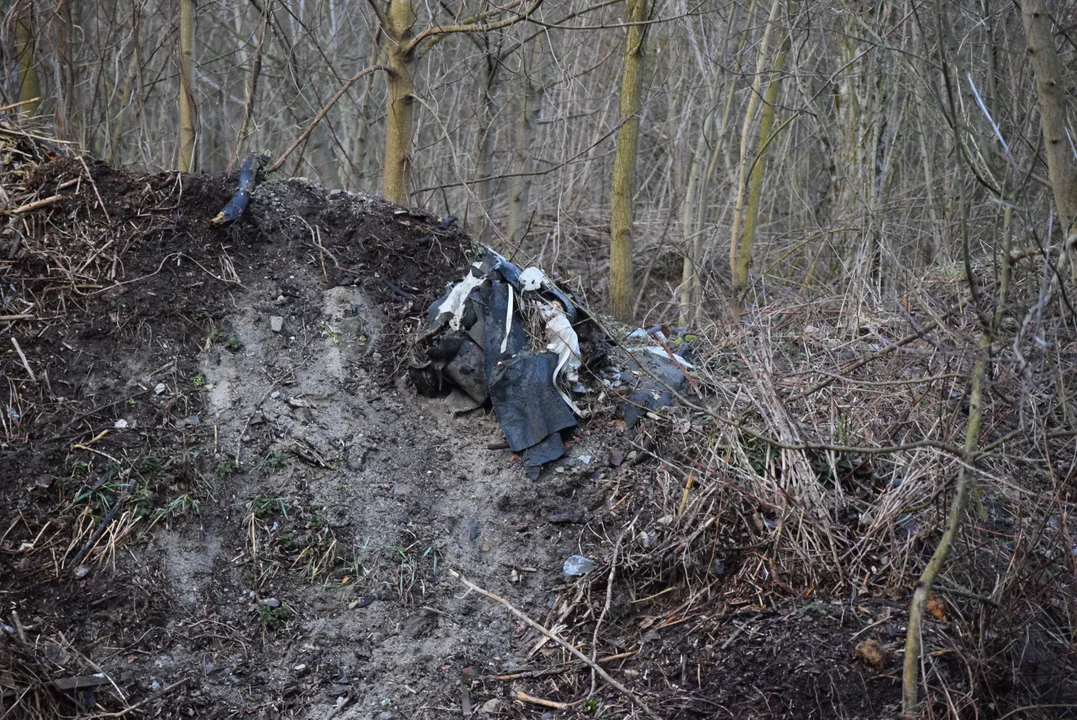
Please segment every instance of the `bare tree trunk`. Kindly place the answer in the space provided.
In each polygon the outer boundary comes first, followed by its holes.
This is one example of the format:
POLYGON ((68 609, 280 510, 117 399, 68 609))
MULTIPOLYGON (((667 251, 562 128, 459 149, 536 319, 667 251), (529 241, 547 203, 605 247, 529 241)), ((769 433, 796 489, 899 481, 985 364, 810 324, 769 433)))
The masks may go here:
POLYGON ((71 68, 68 43, 70 0, 59 0, 53 17, 48 26, 51 30, 51 42, 53 47, 52 62, 56 104, 54 110, 57 139, 66 140, 69 134, 69 120, 72 114, 70 96, 72 86, 70 68, 71 68))
POLYGON ((268 16, 264 11, 259 26, 257 43, 250 61, 251 65, 247 81, 245 97, 244 114, 231 151, 226 171, 231 173, 234 168, 242 143, 246 138, 253 113, 261 67, 263 48, 268 16))
POLYGON ((123 134, 126 118, 130 111, 130 105, 134 105, 134 99, 130 100, 132 87, 134 83, 138 68, 137 60, 138 56, 137 52, 132 52, 129 68, 124 83, 108 146, 108 150, 104 158, 105 162, 112 163, 116 156, 123 134))
POLYGON ((1051 25, 1043 0, 1022 0, 1022 21, 1026 29, 1028 50, 1035 75, 1049 179, 1055 200, 1065 243, 1072 255, 1074 249, 1069 240, 1077 213, 1077 162, 1067 131, 1066 103, 1067 89, 1063 67, 1054 43, 1051 25))
POLYGON ((413 74, 415 61, 414 54, 406 50, 411 39, 416 18, 412 0, 392 0, 386 20, 388 26, 383 28, 388 38, 387 51, 387 64, 389 68, 386 74, 388 94, 387 103, 386 134, 382 186, 382 197, 402 205, 407 203, 409 153, 414 124, 414 85, 413 74))
MULTIPOLYGON (((374 76, 371 75, 364 79, 363 90, 358 103, 356 125, 352 147, 353 161, 350 166, 351 170, 351 185, 353 190, 368 190, 366 179, 369 174, 376 174, 376 158, 369 158, 370 113, 371 98, 373 90, 374 76)), ((383 34, 379 31, 376 35, 371 55, 371 62, 376 63, 380 55, 380 50, 383 34)))
POLYGON ((15 33, 15 50, 19 74, 19 99, 22 116, 31 117, 36 115, 40 104, 39 100, 41 95, 40 84, 36 66, 36 40, 33 22, 33 0, 24 0, 16 6, 15 33))
POLYGON ((481 179, 492 175, 493 130, 492 123, 495 114, 492 99, 493 85, 495 81, 499 60, 491 54, 485 38, 481 38, 484 54, 481 61, 479 115, 477 137, 475 176, 480 179, 477 189, 478 212, 475 221, 480 242, 488 244, 492 235, 490 220, 492 194, 491 181, 481 179))
POLYGON ((758 149, 754 156, 748 183, 749 187, 743 230, 738 242, 734 272, 734 288, 741 287, 734 299, 736 311, 740 314, 749 289, 748 274, 753 254, 765 169, 765 153, 772 139, 771 135, 776 109, 777 98, 781 83, 780 74, 783 68, 787 50, 784 44, 775 59, 773 70, 776 76, 768 83, 759 125, 758 149))
MULTIPOLYGON (((749 186, 749 176, 753 171, 753 165, 750 161, 748 150, 752 133, 752 123, 760 101, 762 80, 766 64, 768 46, 780 0, 773 0, 758 52, 756 74, 741 134, 739 162, 740 168, 732 227, 730 247, 730 265, 733 282, 733 304, 735 312, 739 318, 743 298, 747 291, 747 271, 750 257, 744 257, 741 238, 742 231, 741 227, 749 186)), ((760 134, 760 148, 767 139, 760 134)))
POLYGON ((195 0, 180 0, 179 68, 180 72, 178 169, 182 172, 190 172, 194 170, 196 153, 195 126, 196 106, 194 96, 194 81, 192 60, 195 5, 195 0))
POLYGON ((539 116, 540 102, 539 84, 533 76, 537 70, 536 66, 541 43, 536 42, 532 45, 530 68, 521 59, 521 73, 525 78, 520 89, 517 101, 518 105, 513 146, 513 172, 517 174, 511 179, 509 202, 509 222, 507 236, 510 242, 517 243, 521 241, 526 229, 527 218, 529 214, 529 205, 531 178, 524 173, 528 173, 535 124, 539 116))
MULTIPOLYGON (((687 296, 687 313, 683 308, 686 296, 682 295, 682 324, 686 326, 696 321, 702 305, 702 287, 700 271, 704 261, 704 229, 708 205, 706 198, 711 196, 711 184, 715 176, 719 162, 723 156, 734 100, 736 96, 737 79, 743 65, 743 55, 748 33, 741 33, 733 58, 734 73, 724 75, 729 78, 725 88, 726 98, 721 120, 715 133, 714 145, 699 192, 700 198, 697 208, 689 257, 685 259, 685 266, 682 270, 682 276, 691 268, 691 274, 687 296)), ((746 13, 749 25, 755 20, 756 0, 750 0, 746 13)), ((725 33, 726 41, 731 35, 737 14, 735 7, 730 16, 725 33)))
POLYGON ((678 324, 687 328, 694 314, 691 305, 692 292, 695 284, 698 280, 696 241, 694 233, 694 221, 697 211, 697 205, 704 202, 698 187, 701 183, 701 174, 705 171, 704 162, 707 134, 713 123, 713 116, 708 116, 701 131, 691 161, 685 196, 681 210, 680 226, 685 252, 682 268, 682 278, 679 296, 680 311, 678 324))
POLYGON ((641 24, 648 15, 648 0, 627 0, 627 21, 632 24, 627 28, 620 99, 620 120, 623 124, 618 132, 612 183, 611 201, 610 301, 612 314, 619 320, 627 322, 631 319, 633 294, 632 281, 632 235, 633 199, 639 139, 639 114, 642 85, 642 72, 646 26, 641 24))

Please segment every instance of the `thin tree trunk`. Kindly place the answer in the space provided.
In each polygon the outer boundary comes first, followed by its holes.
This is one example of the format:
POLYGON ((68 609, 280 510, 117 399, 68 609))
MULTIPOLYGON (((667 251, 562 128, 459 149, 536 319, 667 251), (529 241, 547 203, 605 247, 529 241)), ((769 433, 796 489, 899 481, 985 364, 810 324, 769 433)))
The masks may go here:
MULTIPOLYGON (((913 596, 908 617, 903 668, 903 692, 902 717, 917 718, 919 709, 919 669, 921 658, 921 628, 923 611, 930 596, 932 588, 947 558, 953 543, 957 536, 974 480, 975 457, 983 418, 983 402, 994 336, 1005 312, 1010 281, 1012 234, 1010 230, 1012 212, 1008 208, 1004 215, 1001 272, 993 317, 984 319, 981 315, 981 335, 978 351, 972 371, 966 436, 963 449, 964 460, 959 471, 955 494, 947 519, 946 529, 921 575, 913 596)), ((962 190, 960 200, 962 245, 966 256, 970 253, 965 198, 962 190)), ((970 288, 975 286, 976 279, 969 273, 967 277, 970 288)))
POLYGON ((528 171, 535 124, 539 116, 540 104, 540 97, 538 84, 533 77, 536 67, 541 43, 535 42, 532 47, 530 67, 524 67, 521 59, 521 70, 525 79, 520 89, 513 147, 513 172, 517 174, 511 179, 509 203, 509 223, 507 235, 511 243, 520 243, 526 230, 531 183, 531 178, 523 174, 528 171))
POLYGON ((39 100, 41 95, 40 84, 36 66, 36 40, 33 22, 33 0, 24 0, 17 5, 15 24, 15 51, 19 74, 19 93, 20 111, 24 117, 32 117, 36 115, 40 104, 39 100))
POLYGON ((740 167, 737 196, 735 202, 730 245, 730 265, 733 283, 733 305, 736 315, 740 317, 742 300, 747 291, 747 269, 750 257, 742 259, 741 227, 745 204, 749 187, 749 175, 752 171, 748 150, 750 144, 752 123, 760 101, 762 79, 766 65, 768 46, 780 0, 773 0, 769 15, 759 47, 755 81, 754 81, 741 135, 739 163, 740 167))
MULTIPOLYGON (((620 99, 620 120, 622 124, 618 132, 612 183, 611 202, 610 302, 612 315, 625 323, 631 319, 633 294, 632 281, 633 252, 631 231, 633 212, 632 207, 639 139, 640 110, 642 83, 642 69, 645 47, 646 25, 634 24, 627 27, 620 99)), ((627 0, 627 22, 642 23, 648 15, 647 0, 627 0)))
MULTIPOLYGON (((495 81, 498 61, 494 56, 489 54, 489 49, 483 41, 484 56, 481 61, 482 70, 480 84, 479 120, 476 139, 476 159, 475 174, 479 179, 492 175, 493 130, 492 126, 494 111, 492 99, 493 85, 495 81)), ((478 183, 477 191, 478 215, 476 221, 480 243, 489 244, 492 233, 489 216, 491 211, 491 180, 483 180, 478 183)))
MULTIPOLYGON (((251 65, 246 87, 246 93, 244 109, 244 114, 231 151, 226 171, 230 173, 234 168, 242 144, 246 137, 250 122, 252 118, 259 77, 261 68, 264 39, 267 23, 267 13, 263 12, 259 27, 257 43, 251 58, 251 65)), ((268 3, 265 9, 268 10, 268 3)))
MULTIPOLYGON (((710 184, 714 177, 724 144, 736 89, 736 82, 741 66, 742 55, 747 33, 742 33, 734 55, 734 73, 720 73, 719 78, 727 78, 725 82, 726 97, 718 129, 713 130, 713 116, 708 118, 701 139, 706 139, 708 125, 712 128, 714 143, 709 160, 699 180, 699 186, 692 199, 694 217, 685 223, 686 253, 682 267, 682 279, 679 324, 685 328, 694 323, 700 310, 701 300, 700 266, 702 262, 704 225, 709 195, 710 184)), ((734 5, 725 29, 724 42, 728 43, 737 13, 734 5)), ((747 13, 748 18, 754 17, 755 0, 751 0, 747 13)))
POLYGON ((54 15, 49 24, 53 49, 52 62, 56 102, 54 111, 57 139, 67 140, 70 130, 69 125, 71 114, 70 90, 72 85, 70 70, 70 60, 68 44, 68 34, 69 0, 59 0, 54 15))
POLYGON ((190 172, 194 170, 196 153, 195 126, 196 106, 194 97, 193 52, 193 44, 195 0, 180 0, 179 68, 180 74, 179 113, 179 135, 178 168, 181 172, 190 172))
POLYGON ((131 93, 138 69, 138 52, 132 52, 129 68, 124 83, 115 120, 113 124, 112 132, 107 152, 104 159, 106 163, 112 163, 116 156, 123 133, 126 117, 135 100, 131 99, 131 93))
POLYGON ((414 126, 414 84, 413 75, 415 60, 413 53, 406 52, 406 47, 413 35, 413 27, 416 18, 412 0, 392 0, 386 19, 388 26, 383 28, 388 38, 387 51, 387 64, 389 68, 386 74, 388 94, 387 102, 386 133, 382 186, 382 194, 384 198, 402 205, 407 203, 408 193, 409 150, 414 126))
MULTIPOLYGON (((377 163, 376 158, 368 158, 368 154, 370 127, 370 108, 373 91, 374 76, 370 75, 365 79, 362 93, 359 100, 354 138, 352 143, 354 160, 350 166, 352 174, 351 179, 352 189, 357 191, 368 190, 366 179, 369 174, 374 174, 377 163)), ((377 32, 371 54, 372 64, 377 62, 380 55, 380 48, 383 36, 383 32, 377 32)))
POLYGON ((1069 240, 1077 214, 1077 162, 1067 131, 1066 103, 1067 91, 1063 67, 1054 43, 1051 25, 1043 0, 1022 0, 1022 19, 1026 30, 1028 51, 1035 75, 1048 171, 1048 177, 1055 199, 1064 241, 1071 254, 1075 250, 1069 240))
POLYGON ((765 153, 771 141, 771 135, 776 109, 777 98, 781 82, 780 74, 783 68, 787 50, 784 44, 775 59, 773 71, 776 75, 768 84, 761 115, 757 152, 755 154, 749 179, 748 197, 743 230, 736 253, 736 262, 734 274, 734 287, 740 286, 741 290, 734 298, 736 311, 739 316, 749 289, 748 274, 753 253, 765 170, 765 153))
POLYGON ((705 171, 702 162, 707 134, 707 129, 713 125, 713 116, 708 116, 700 133, 695 151, 692 156, 684 200, 681 210, 680 226, 685 254, 682 270, 682 279, 680 289, 680 306, 679 325, 687 328, 693 315, 691 304, 692 291, 698 275, 697 270, 698 257, 695 252, 694 221, 698 204, 703 202, 698 189, 701 173, 705 171))

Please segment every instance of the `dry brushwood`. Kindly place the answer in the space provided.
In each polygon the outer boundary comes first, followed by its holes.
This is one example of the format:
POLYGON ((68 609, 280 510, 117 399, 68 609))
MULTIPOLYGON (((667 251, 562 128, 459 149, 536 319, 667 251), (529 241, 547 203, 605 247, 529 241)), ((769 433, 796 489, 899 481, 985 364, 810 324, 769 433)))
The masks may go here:
POLYGON ((661 720, 661 717, 652 710, 631 690, 612 677, 595 661, 580 651, 576 647, 525 614, 503 598, 481 588, 468 580, 461 573, 450 571, 469 591, 473 591, 498 603, 507 609, 516 617, 545 637, 555 642, 579 660, 585 663, 600 677, 613 688, 624 695, 641 709, 646 715, 654 720, 661 720))

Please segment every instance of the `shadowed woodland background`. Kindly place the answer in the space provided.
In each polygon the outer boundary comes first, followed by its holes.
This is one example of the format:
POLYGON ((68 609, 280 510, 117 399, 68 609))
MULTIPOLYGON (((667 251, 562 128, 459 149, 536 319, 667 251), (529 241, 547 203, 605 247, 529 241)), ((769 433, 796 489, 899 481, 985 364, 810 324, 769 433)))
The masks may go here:
MULTIPOLYGON (((890 306, 926 272, 955 272, 960 257, 959 210, 967 211, 973 260, 990 262, 998 245, 995 229, 1006 197, 1019 212, 1017 247, 1049 243, 1047 171, 1033 161, 1042 144, 1035 90, 1020 13, 1011 2, 903 3, 765 2, 660 2, 647 5, 639 119, 639 158, 634 193, 635 314, 657 320, 673 320, 681 297, 684 259, 697 247, 702 291, 694 299, 711 315, 731 293, 729 246, 742 163, 761 173, 751 279, 760 301, 849 287, 859 302, 890 306), (765 157, 755 163, 762 109, 772 109, 772 134, 765 157)), ((612 173, 626 30, 623 2, 543 2, 528 19, 498 30, 447 35, 414 63, 415 115, 406 203, 467 219, 468 226, 502 247, 521 247, 561 274, 580 277, 589 302, 604 303, 612 173)), ((48 3, 26 0, 9 6, 4 19, 4 105, 39 96, 42 100, 22 107, 50 133, 110 162, 151 171, 178 166, 180 5, 173 3, 48 3)), ((353 74, 380 61, 388 41, 369 3, 320 2, 199 3, 194 12, 192 99, 195 119, 193 169, 220 173, 251 149, 279 155, 353 74)), ((353 85, 282 168, 332 187, 375 192, 379 189, 387 123, 385 78, 371 73, 353 85)), ((414 33, 496 7, 480 3, 416 3, 414 33)), ((1065 62, 1073 55, 1069 3, 1051 3, 1054 39, 1065 62)))
MULTIPOLYGON (((730 500, 718 484, 702 486, 690 504, 683 473, 667 475, 655 505, 685 527, 713 511, 757 526, 773 564, 756 568, 771 581, 782 574, 791 593, 886 594, 913 601, 904 677, 906 712, 917 710, 918 624, 934 585, 957 597, 970 685, 960 692, 928 684, 927 713, 1004 716, 1027 703, 1060 718, 1074 706, 1077 548, 1069 521, 1077 478, 1073 389, 1077 379, 1072 226, 1077 214, 1077 142, 1071 119, 1077 86, 1077 5, 1068 1, 842 2, 835 0, 467 2, 295 0, 236 2, 20 2, 3 5, 1 107, 32 132, 130 170, 224 173, 252 151, 268 153, 279 172, 457 217, 475 237, 508 256, 535 262, 573 288, 584 302, 629 323, 682 326, 709 338, 697 375, 713 404, 694 408, 709 419, 677 431, 683 470, 735 479, 743 493, 730 500), (746 496, 768 512, 744 510, 746 496)), ((638 567, 693 576, 707 567, 687 542, 637 559, 638 567)))

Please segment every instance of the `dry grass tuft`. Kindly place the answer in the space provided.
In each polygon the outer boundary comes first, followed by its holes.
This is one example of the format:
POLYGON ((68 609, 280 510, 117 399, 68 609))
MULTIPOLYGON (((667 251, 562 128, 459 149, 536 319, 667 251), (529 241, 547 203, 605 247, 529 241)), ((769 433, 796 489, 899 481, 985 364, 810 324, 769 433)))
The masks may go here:
MULTIPOLYGON (((1041 303, 1038 267, 1015 273, 1013 308, 1002 319, 985 406, 979 449, 971 459, 962 454, 968 408, 968 381, 978 339, 976 314, 947 280, 925 281, 919 293, 890 310, 849 316, 842 298, 758 310, 745 325, 731 330, 711 329, 711 343, 698 352, 695 380, 704 391, 646 421, 641 431, 657 443, 657 463, 646 472, 615 470, 601 517, 606 562, 563 594, 552 616, 588 637, 602 613, 603 599, 621 594, 651 614, 638 628, 665 628, 691 621, 702 629, 731 609, 749 604, 766 608, 782 597, 908 598, 943 529, 955 478, 963 462, 975 467, 975 495, 928 612, 935 624, 954 623, 968 639, 942 653, 962 658, 972 683, 967 697, 943 684, 929 656, 926 683, 933 699, 954 714, 977 696, 1005 706, 1018 697, 1033 705, 1077 696, 1077 659, 1066 644, 1077 632, 1073 578, 1077 576, 1077 547, 1073 527, 1076 425, 1073 420, 1069 388, 1077 386, 1077 334, 1070 320, 1040 312, 1034 332, 1018 332, 1027 313, 1041 303), (1007 690, 991 690, 1004 677, 1007 690)), ((615 651, 614 637, 595 634, 596 652, 615 651)))

